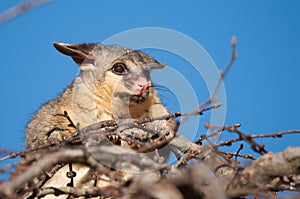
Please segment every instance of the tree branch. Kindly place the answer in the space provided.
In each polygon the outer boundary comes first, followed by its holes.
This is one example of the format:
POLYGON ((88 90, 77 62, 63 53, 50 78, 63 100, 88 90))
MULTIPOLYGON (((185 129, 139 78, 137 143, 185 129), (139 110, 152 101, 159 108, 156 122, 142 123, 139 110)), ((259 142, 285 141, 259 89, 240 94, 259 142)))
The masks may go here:
POLYGON ((289 190, 295 191, 296 190, 300 191, 299 187, 300 185, 300 147, 290 147, 285 150, 281 152, 273 154, 274 153, 268 153, 246 166, 239 176, 235 177, 235 179, 228 187, 227 191, 231 196, 244 195, 251 193, 251 190, 255 190, 259 189, 260 191, 269 190, 279 191, 284 189, 289 190), (284 181, 284 177, 286 180, 284 181))
POLYGON ((27 2, 25 2, 16 6, 13 7, 1 13, 0 14, 0 23, 3 23, 11 19, 16 17, 21 14, 29 10, 30 9, 32 9, 46 3, 50 2, 52 0, 30 0, 27 2))

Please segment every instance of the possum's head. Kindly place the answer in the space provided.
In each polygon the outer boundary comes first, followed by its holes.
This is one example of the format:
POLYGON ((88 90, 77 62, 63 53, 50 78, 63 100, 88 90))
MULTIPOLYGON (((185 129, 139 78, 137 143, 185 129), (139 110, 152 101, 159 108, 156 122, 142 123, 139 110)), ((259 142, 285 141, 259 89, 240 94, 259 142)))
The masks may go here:
MULTIPOLYGON (((143 102, 148 96, 150 87, 152 87, 152 83, 150 79, 150 70, 162 68, 166 65, 161 64, 151 57, 139 51, 128 49, 118 46, 106 46, 99 44, 74 44, 54 43, 55 48, 62 53, 69 56, 80 66, 81 72, 79 76, 91 89, 96 90, 101 87, 101 92, 110 92, 113 97, 117 97, 123 100, 139 103, 143 102)), ((101 93, 96 94, 101 95, 101 93)))

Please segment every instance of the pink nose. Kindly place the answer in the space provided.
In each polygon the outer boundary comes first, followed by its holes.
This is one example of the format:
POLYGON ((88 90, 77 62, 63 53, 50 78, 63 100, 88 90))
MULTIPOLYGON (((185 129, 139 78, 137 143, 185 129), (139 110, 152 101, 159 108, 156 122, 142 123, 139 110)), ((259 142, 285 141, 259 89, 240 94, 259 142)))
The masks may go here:
POLYGON ((138 90, 140 91, 140 95, 141 94, 145 93, 148 89, 149 85, 148 83, 143 83, 145 84, 138 84, 139 89, 138 90))

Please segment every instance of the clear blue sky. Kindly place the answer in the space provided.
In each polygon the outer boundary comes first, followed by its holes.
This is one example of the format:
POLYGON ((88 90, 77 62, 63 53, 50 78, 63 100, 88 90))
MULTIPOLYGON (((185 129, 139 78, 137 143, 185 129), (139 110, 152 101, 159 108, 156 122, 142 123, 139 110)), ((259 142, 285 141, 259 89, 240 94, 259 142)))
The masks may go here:
MULTIPOLYGON (((106 1, 91 0, 87 1, 72 0, 72 1, 55 0, 0 25, 1 61, 1 88, 2 94, 0 99, 1 119, 1 133, 0 146, 14 150, 23 150, 24 132, 26 124, 41 104, 57 96, 72 80, 78 74, 78 67, 68 58, 58 53, 52 46, 53 41, 74 43, 87 42, 100 42, 117 33, 134 28, 145 27, 158 27, 169 28, 185 34, 199 42, 207 51, 220 69, 224 68, 230 56, 230 39, 233 34, 238 38, 238 58, 225 80, 227 103, 226 125, 240 123, 244 126, 240 129, 248 134, 259 133, 267 133, 300 128, 300 85, 299 81, 300 67, 300 1, 283 1, 265 0, 240 1, 236 0, 226 1, 202 1, 198 0, 190 1, 118 1, 114 0, 106 1)), ((300 135, 287 135, 280 139, 261 140, 271 151, 279 151, 290 145, 300 146, 300 135)), ((1 2, 0 11, 5 10, 21 1, 7 0, 1 2)), ((168 57, 161 53, 159 60, 170 65, 176 63, 168 57)), ((203 119, 201 125, 207 120, 203 119)), ((209 96, 205 95, 202 100, 209 96)))

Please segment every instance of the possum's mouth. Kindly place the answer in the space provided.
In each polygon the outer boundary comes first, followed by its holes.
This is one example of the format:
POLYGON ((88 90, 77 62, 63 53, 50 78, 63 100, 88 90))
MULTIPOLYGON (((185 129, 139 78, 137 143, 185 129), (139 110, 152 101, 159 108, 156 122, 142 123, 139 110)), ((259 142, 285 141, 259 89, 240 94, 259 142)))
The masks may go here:
POLYGON ((139 104, 144 102, 147 98, 149 95, 149 89, 148 89, 144 92, 139 93, 141 94, 135 94, 131 95, 130 100, 131 101, 139 104))
POLYGON ((147 91, 138 95, 131 95, 130 100, 131 101, 137 103, 142 103, 146 100, 149 95, 149 91, 147 89, 147 91))
POLYGON ((139 95, 132 95, 130 99, 130 101, 137 103, 143 103, 146 99, 147 96, 139 95))
POLYGON ((149 95, 149 91, 147 91, 145 92, 140 94, 136 94, 122 93, 117 93, 114 95, 121 99, 127 101, 125 100, 129 100, 131 102, 138 103, 138 104, 142 103, 147 99, 149 95))

